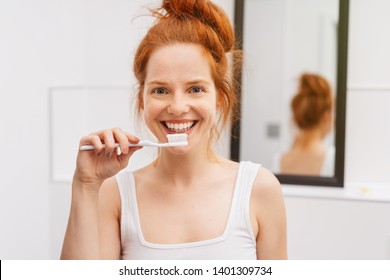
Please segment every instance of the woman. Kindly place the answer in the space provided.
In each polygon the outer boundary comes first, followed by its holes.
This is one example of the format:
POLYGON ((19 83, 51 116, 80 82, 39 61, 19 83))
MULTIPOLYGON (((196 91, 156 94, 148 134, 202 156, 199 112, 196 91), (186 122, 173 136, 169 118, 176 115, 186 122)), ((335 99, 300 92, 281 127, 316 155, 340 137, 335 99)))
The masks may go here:
POLYGON ((333 146, 327 147, 324 143, 324 139, 331 131, 333 119, 332 113, 333 109, 333 96, 330 85, 325 78, 317 74, 309 73, 303 73, 300 77, 298 90, 291 103, 291 107, 293 115, 293 119, 298 129, 290 150, 275 159, 276 165, 274 169, 275 173, 302 175, 323 176, 333 176, 334 172, 335 150, 333 146))
POLYGON ((79 145, 94 145, 94 151, 79 151, 72 187, 72 205, 61 257, 67 259, 280 259, 286 258, 286 233, 285 210, 279 182, 268 170, 250 162, 236 163, 215 154, 211 146, 213 140, 217 139, 220 129, 230 120, 236 105, 236 96, 228 78, 227 54, 233 52, 235 43, 233 31, 226 14, 212 2, 205 0, 171 0, 162 2, 161 9, 154 11, 157 21, 150 29, 139 45, 134 59, 134 72, 139 84, 138 99, 138 109, 147 126, 160 142, 166 142, 166 134, 184 133, 188 134, 188 146, 161 148, 157 159, 152 163, 134 172, 118 172, 125 168, 132 154, 141 148, 128 147, 128 143, 136 143, 140 140, 135 136, 118 128, 102 130, 82 138, 79 145), (116 153, 114 144, 119 142, 121 154, 116 153))

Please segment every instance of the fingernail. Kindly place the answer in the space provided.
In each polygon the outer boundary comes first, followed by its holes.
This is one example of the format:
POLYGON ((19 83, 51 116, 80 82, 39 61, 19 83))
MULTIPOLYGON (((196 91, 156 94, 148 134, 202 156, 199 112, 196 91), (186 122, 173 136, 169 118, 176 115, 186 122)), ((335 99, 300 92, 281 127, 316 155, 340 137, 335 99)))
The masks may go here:
POLYGON ((105 157, 110 158, 112 156, 112 152, 111 152, 105 155, 107 156, 105 157))

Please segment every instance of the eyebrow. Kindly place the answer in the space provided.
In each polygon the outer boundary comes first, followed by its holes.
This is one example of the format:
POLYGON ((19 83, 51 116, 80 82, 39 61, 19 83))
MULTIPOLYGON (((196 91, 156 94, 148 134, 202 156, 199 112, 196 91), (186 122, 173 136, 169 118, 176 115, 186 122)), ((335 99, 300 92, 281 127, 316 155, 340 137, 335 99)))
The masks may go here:
POLYGON ((161 81, 157 80, 153 80, 144 84, 147 85, 159 85, 163 86, 168 84, 168 83, 161 81))
MULTIPOLYGON (((201 83, 209 85, 212 83, 204 79, 194 79, 196 80, 192 80, 185 83, 187 85, 195 85, 201 83)), ((170 84, 167 82, 162 81, 158 80, 153 80, 145 84, 149 86, 152 85, 154 85, 165 86, 170 84)))
POLYGON ((203 83, 204 84, 211 85, 210 81, 208 81, 204 79, 195 79, 197 80, 193 80, 185 84, 191 85, 203 83))

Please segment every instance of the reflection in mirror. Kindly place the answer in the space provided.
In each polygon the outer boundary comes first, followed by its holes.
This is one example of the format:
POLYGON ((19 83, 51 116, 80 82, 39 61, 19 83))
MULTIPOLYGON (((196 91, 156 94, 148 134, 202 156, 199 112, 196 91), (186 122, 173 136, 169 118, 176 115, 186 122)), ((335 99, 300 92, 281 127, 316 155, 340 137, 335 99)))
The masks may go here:
POLYGON ((292 120, 296 129, 289 148, 283 152, 277 152, 274 157, 271 170, 277 174, 324 176, 332 177, 334 174, 335 150, 333 142, 327 144, 324 140, 329 133, 333 132, 333 107, 334 97, 329 82, 323 77, 317 74, 305 73, 299 77, 299 86, 296 93, 291 100, 290 105, 292 116, 292 120))
POLYGON ((236 0, 236 32, 242 39, 242 46, 245 60, 241 80, 241 112, 240 123, 233 127, 233 133, 239 137, 232 137, 231 154, 234 160, 249 160, 261 163, 266 167, 274 171, 282 183, 293 184, 333 186, 342 186, 344 169, 344 144, 347 42, 348 16, 348 0, 236 0), (321 149, 311 155, 311 164, 304 160, 296 160, 290 152, 300 133, 292 108, 292 104, 295 94, 300 91, 303 73, 318 74, 329 86, 329 93, 335 95, 335 102, 331 104, 322 120, 321 137, 321 149))

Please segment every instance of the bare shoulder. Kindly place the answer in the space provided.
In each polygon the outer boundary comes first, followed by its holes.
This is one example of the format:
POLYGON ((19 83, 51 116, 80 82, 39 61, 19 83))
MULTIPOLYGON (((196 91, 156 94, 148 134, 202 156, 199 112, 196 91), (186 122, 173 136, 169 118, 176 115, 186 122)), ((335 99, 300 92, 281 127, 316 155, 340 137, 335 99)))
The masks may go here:
POLYGON ((270 216, 271 212, 274 219, 277 215, 284 216, 285 208, 283 195, 281 185, 275 175, 270 171, 264 167, 260 167, 253 184, 251 195, 251 203, 254 208, 254 213, 258 221, 266 221, 270 216))
POLYGON ((251 197, 251 202, 253 213, 256 232, 257 254, 258 259, 287 259, 287 238, 286 217, 286 213, 281 185, 273 173, 271 173, 268 169, 261 167, 259 170, 254 182, 251 197))
POLYGON ((282 195, 282 192, 280 183, 274 174, 266 168, 262 167, 261 166, 255 178, 255 180, 253 186, 252 194, 259 199, 268 199, 274 197, 278 197, 282 195))

